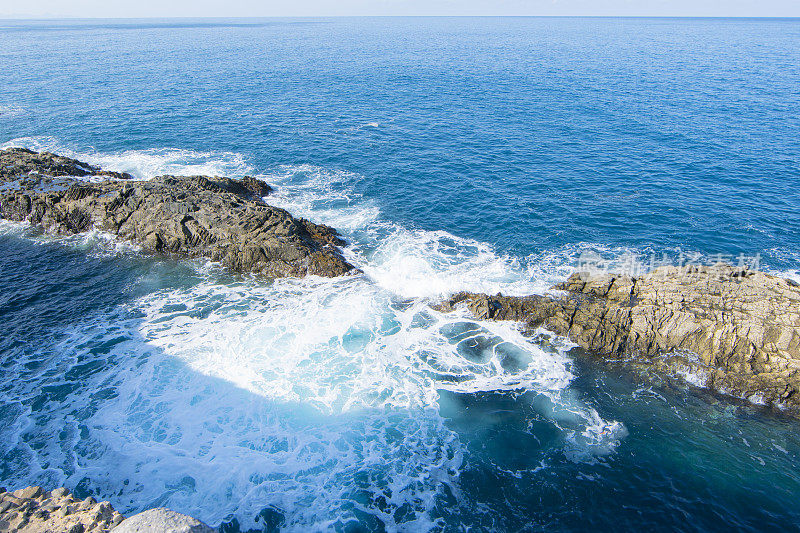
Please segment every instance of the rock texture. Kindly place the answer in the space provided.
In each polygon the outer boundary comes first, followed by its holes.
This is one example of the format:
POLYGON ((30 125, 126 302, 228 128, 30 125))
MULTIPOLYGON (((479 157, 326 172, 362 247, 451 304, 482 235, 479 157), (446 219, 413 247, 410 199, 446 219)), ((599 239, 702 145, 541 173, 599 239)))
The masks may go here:
POLYGON ((549 296, 512 297, 459 293, 437 307, 447 310, 462 302, 479 319, 522 321, 529 330, 541 326, 567 337, 584 348, 607 357, 624 358, 668 371, 689 372, 708 387, 760 403, 787 407, 795 413, 800 413, 800 290, 796 283, 763 273, 723 265, 687 268, 663 267, 641 277, 577 274, 552 289, 565 292, 549 296))
POLYGON ((148 181, 132 181, 128 175, 103 171, 81 162, 47 153, 37 153, 20 149, 0 150, 0 218, 29 222, 57 234, 72 234, 94 229, 106 231, 158 253, 188 257, 204 257, 221 263, 237 272, 252 272, 268 278, 313 275, 336 277, 355 269, 341 257, 337 247, 345 244, 333 228, 294 217, 285 210, 266 204, 262 198, 272 190, 266 183, 251 177, 235 180, 227 178, 196 176, 161 176, 148 181), (79 179, 87 176, 99 177, 102 181, 79 179))
POLYGON ((112 531, 116 533, 215 533, 215 530, 197 519, 163 508, 156 508, 145 511, 126 519, 112 531))
POLYGON ((101 533, 110 531, 125 520, 120 513, 116 512, 108 502, 97 502, 92 498, 79 500, 70 495, 67 489, 61 488, 48 492, 39 487, 33 486, 10 493, 0 489, 0 531, 27 533, 77 533, 92 532, 101 533))
POLYGON ((119 533, 215 533, 215 529, 194 518, 163 508, 152 509, 132 516, 126 519, 119 513, 115 511, 109 502, 97 502, 91 497, 81 500, 75 499, 66 488, 58 488, 48 492, 37 486, 32 486, 10 493, 0 488, 0 532, 37 533, 102 533, 112 531, 119 533))
POLYGON ((0 152, 0 181, 6 181, 20 176, 39 174, 49 176, 72 176, 85 177, 90 176, 123 179, 133 179, 130 174, 102 170, 95 166, 72 159, 47 152, 38 153, 22 148, 10 148, 0 152))

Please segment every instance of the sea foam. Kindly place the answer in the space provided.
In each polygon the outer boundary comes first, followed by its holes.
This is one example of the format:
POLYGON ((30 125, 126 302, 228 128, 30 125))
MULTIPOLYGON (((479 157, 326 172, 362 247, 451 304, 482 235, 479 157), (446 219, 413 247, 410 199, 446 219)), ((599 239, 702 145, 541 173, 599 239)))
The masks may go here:
POLYGON ((2 149, 18 147, 39 151, 48 151, 83 161, 106 170, 129 173, 137 179, 149 179, 161 175, 196 175, 219 176, 239 176, 247 174, 252 170, 243 155, 231 152, 205 152, 173 148, 166 148, 131 150, 109 153, 92 150, 76 151, 51 137, 22 137, 13 139, 1 145, 2 149))
MULTIPOLYGON (((335 279, 284 279, 269 283, 248 279, 220 283, 206 264, 196 264, 197 284, 178 280, 109 312, 90 317, 63 332, 63 342, 45 349, 48 364, 36 375, 24 372, 25 358, 16 362, 20 375, 27 376, 3 402, 16 410, 8 427, 28 429, 2 432, 20 460, 10 484, 66 485, 91 492, 127 512, 163 504, 215 524, 234 517, 245 527, 258 527, 266 512, 278 516, 289 531, 319 530, 372 516, 390 530, 432 528, 431 512, 445 493, 458 497, 460 472, 467 453, 461 438, 438 412, 441 392, 459 394, 535 394, 534 409, 562 434, 560 452, 575 461, 591 461, 614 450, 626 433, 621 423, 604 420, 596 410, 578 400, 569 388, 574 377, 568 343, 560 340, 547 349, 521 334, 514 323, 478 322, 461 311, 444 315, 430 308, 429 302, 459 289, 521 295, 544 290, 570 269, 552 255, 538 257, 533 266, 494 251, 489 245, 443 232, 409 229, 384 219, 378 206, 360 197, 349 185, 357 176, 310 166, 280 168, 264 177, 279 188, 267 201, 340 229, 349 242, 343 253, 366 274, 335 279)), ((244 157, 177 156, 175 151, 76 156, 95 164, 118 160, 117 170, 139 169, 140 176, 239 167, 244 157)), ((105 236, 90 234, 68 244, 103 250, 108 244, 105 236)))

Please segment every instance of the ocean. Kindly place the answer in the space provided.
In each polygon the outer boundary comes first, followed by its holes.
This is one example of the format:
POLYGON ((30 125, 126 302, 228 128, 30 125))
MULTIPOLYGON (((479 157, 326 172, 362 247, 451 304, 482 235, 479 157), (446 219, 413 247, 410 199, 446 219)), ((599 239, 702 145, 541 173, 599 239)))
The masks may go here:
POLYGON ((0 223, 0 486, 66 486, 80 495, 109 501, 124 514, 162 505, 197 517, 225 531, 555 531, 612 530, 690 531, 794 529, 800 522, 800 434, 798 422, 777 411, 705 390, 693 375, 652 375, 598 359, 547 331, 525 338, 514 323, 490 323, 432 310, 428 304, 459 290, 518 295, 541 293, 593 256, 613 266, 653 261, 747 261, 767 271, 800 280, 800 19, 437 18, 0 21, 0 145, 52 151, 144 179, 163 174, 258 176, 277 188, 268 201, 302 217, 337 228, 348 242, 343 254, 364 273, 339 279, 286 279, 268 282, 227 272, 214 263, 157 258, 99 232, 65 238, 42 234, 24 224, 0 223))

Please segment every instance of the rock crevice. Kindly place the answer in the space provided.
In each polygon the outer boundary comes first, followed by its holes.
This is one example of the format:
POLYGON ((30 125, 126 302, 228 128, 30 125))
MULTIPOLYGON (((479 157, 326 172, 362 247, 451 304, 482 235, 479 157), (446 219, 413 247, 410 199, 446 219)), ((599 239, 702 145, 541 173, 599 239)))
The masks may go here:
POLYGON ((689 370, 703 377, 705 385, 716 390, 763 403, 787 407, 800 414, 800 303, 800 289, 796 283, 764 273, 723 265, 689 268, 663 267, 638 278, 628 276, 575 274, 566 281, 553 287, 556 292, 550 295, 517 297, 468 293, 459 293, 436 307, 445 311, 464 304, 477 319, 520 321, 529 331, 542 326, 571 340, 591 352, 606 357, 632 359, 662 370, 689 370))

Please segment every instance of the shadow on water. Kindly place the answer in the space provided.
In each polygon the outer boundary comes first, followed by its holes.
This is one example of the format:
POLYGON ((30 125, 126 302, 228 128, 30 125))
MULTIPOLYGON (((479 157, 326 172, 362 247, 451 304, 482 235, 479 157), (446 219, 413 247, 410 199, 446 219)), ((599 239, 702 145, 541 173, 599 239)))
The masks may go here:
MULTIPOLYGON (((78 248, 0 235, 0 363, 4 372, 0 390, 0 480, 7 485, 69 486, 77 495, 107 499, 126 514, 161 504, 202 518, 230 532, 252 522, 262 531, 289 529, 352 531, 419 530, 542 530, 633 529, 696 531, 735 527, 744 530, 775 529, 800 520, 795 504, 799 492, 797 423, 708 395, 673 389, 598 364, 590 358, 575 353, 575 380, 567 393, 611 419, 623 421, 629 432, 615 450, 586 459, 563 445, 565 431, 553 399, 535 392, 440 392, 438 410, 360 410, 330 415, 302 403, 275 401, 205 373, 169 354, 139 333, 143 316, 130 304, 142 295, 170 285, 198 283, 198 273, 181 265, 128 254, 95 258, 78 248), (313 508, 314 522, 297 523, 313 508)), ((452 338, 469 333, 467 325, 452 338)))

